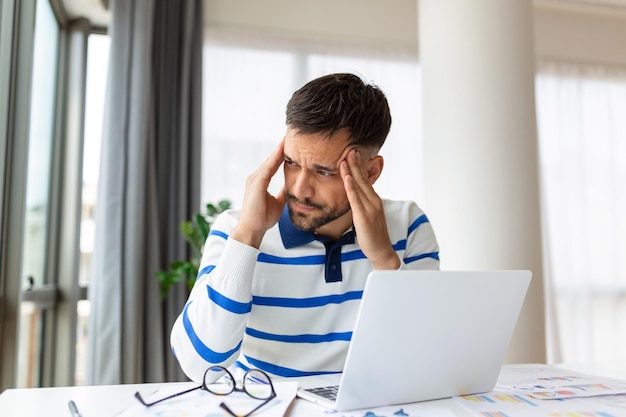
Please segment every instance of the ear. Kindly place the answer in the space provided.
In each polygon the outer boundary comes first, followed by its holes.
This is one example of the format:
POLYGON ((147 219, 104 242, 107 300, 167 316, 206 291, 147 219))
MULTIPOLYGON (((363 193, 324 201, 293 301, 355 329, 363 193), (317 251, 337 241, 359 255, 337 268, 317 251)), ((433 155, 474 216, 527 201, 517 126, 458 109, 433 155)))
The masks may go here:
POLYGON ((368 182, 371 184, 374 184, 381 174, 384 166, 384 158, 380 155, 376 155, 369 159, 367 163, 368 182))

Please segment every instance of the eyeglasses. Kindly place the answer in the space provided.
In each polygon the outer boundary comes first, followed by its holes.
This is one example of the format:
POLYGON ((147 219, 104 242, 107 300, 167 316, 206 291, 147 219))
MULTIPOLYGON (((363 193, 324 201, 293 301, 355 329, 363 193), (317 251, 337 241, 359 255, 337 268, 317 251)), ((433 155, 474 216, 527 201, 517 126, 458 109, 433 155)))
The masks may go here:
POLYGON ((219 406, 234 417, 248 417, 275 398, 276 394, 272 383, 269 376, 264 372, 257 369, 253 369, 246 372, 242 380, 241 387, 238 387, 235 379, 231 373, 225 368, 220 366, 214 366, 207 369, 204 374, 202 385, 166 397, 152 402, 146 402, 138 391, 135 394, 136 399, 141 402, 144 406, 149 407, 154 405, 190 392, 200 389, 204 390, 216 395, 224 396, 236 391, 245 393, 252 398, 264 401, 251 411, 244 415, 235 414, 223 401, 219 406))

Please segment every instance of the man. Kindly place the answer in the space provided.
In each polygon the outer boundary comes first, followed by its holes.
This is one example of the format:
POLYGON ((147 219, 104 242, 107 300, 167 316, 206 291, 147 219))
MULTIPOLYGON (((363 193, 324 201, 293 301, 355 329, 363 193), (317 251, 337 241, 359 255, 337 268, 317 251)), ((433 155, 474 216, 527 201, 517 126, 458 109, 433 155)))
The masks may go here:
POLYGON ((367 274, 374 269, 439 269, 438 246, 430 223, 415 203, 383 200, 372 187, 383 170, 383 159, 378 153, 390 129, 391 118, 386 98, 381 90, 351 74, 333 74, 313 80, 294 93, 287 106, 285 136, 271 155, 248 179, 241 209, 228 211, 217 218, 205 246, 198 279, 182 312, 173 327, 171 337, 172 348, 184 372, 193 380, 199 381, 210 365, 235 366, 243 369, 258 368, 273 376, 290 377, 341 372, 367 274), (275 197, 266 190, 282 164, 284 172, 284 187, 275 197))

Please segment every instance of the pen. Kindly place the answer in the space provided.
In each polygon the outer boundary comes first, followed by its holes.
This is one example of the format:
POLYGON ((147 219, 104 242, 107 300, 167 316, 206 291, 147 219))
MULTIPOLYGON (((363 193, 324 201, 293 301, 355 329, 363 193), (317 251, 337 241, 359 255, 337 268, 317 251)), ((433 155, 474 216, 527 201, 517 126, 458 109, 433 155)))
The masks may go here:
POLYGON ((82 417, 74 401, 72 400, 71 399, 68 403, 68 406, 70 410, 72 417, 82 417))

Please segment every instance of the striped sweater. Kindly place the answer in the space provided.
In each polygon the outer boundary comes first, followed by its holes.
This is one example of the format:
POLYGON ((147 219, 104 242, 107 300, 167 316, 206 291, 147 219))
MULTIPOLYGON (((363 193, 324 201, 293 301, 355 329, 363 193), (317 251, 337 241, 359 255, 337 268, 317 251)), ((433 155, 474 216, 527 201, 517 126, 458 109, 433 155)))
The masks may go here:
MULTIPOLYGON (((319 241, 315 234, 295 229, 285 209, 279 222, 266 233, 258 250, 227 237, 238 221, 239 211, 230 209, 217 218, 206 242, 198 277, 187 302, 172 328, 171 343, 173 351, 186 375, 193 380, 200 381, 205 370, 212 365, 262 369, 272 376, 292 377, 341 372, 367 275, 374 268, 360 249, 353 231, 347 232, 347 244, 319 241)), ((429 220, 414 202, 383 200, 390 239, 405 269, 439 269, 438 246, 429 220)))

